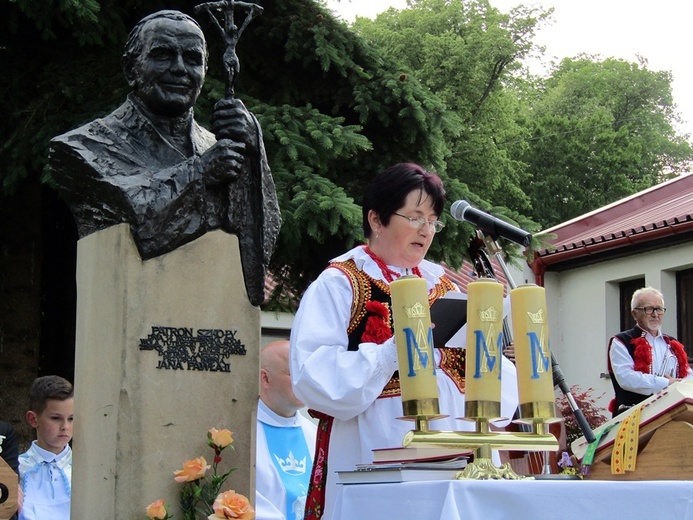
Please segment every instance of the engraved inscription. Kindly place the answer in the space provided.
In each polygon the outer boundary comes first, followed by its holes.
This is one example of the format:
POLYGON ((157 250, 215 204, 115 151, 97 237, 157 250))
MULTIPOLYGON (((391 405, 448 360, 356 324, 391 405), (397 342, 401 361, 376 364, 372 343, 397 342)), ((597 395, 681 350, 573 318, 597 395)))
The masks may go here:
POLYGON ((140 340, 140 350, 156 350, 159 354, 160 358, 157 368, 162 369, 231 372, 229 358, 232 355, 246 355, 246 348, 236 336, 236 331, 216 329, 198 329, 196 334, 192 327, 165 327, 153 326, 152 331, 146 338, 140 340))

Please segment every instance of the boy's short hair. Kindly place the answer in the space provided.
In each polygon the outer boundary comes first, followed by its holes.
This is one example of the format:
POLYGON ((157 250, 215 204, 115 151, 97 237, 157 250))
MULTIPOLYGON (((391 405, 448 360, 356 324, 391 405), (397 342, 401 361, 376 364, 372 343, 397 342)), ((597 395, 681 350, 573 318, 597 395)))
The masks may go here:
POLYGON ((73 398, 73 385, 65 379, 59 376, 53 375, 37 377, 32 384, 29 393, 29 409, 37 414, 40 414, 46 409, 48 399, 53 399, 62 401, 73 398))

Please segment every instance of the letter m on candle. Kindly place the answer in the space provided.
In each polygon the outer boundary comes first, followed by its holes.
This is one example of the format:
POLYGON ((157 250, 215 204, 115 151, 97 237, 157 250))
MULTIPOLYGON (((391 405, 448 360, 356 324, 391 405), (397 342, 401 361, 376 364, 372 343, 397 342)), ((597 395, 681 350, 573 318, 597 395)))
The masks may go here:
POLYGON ((433 336, 432 329, 428 328, 427 334, 421 322, 415 333, 410 327, 402 329, 406 338, 408 364, 409 370, 408 377, 416 377, 417 371, 428 368, 430 363, 432 372, 435 376, 435 365, 430 346, 433 345, 433 336), (424 345, 422 350, 420 345, 424 345))
MULTIPOLYGON (((492 353, 488 346, 482 330, 474 330, 476 340, 475 347, 475 357, 474 378, 483 378, 482 373, 491 373, 493 372, 497 362, 497 353, 501 347, 503 338, 502 333, 499 334, 496 347, 492 353)), ((498 378, 501 379, 501 374, 499 369, 498 374, 498 378)))
POLYGON ((527 335, 530 341, 530 347, 532 367, 532 373, 531 378, 536 379, 540 378, 539 373, 543 373, 548 372, 549 367, 550 357, 546 356, 540 340, 535 332, 528 332, 527 335))

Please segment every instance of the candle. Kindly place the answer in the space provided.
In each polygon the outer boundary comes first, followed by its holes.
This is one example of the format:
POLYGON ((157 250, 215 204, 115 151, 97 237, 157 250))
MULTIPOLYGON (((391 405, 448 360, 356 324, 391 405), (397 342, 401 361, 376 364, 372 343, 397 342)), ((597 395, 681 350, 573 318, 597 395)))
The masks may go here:
POLYGON ((552 416, 555 414, 553 405, 554 401, 553 380, 549 344, 549 335, 545 292, 544 288, 532 284, 528 284, 517 287, 510 292, 513 324, 520 407, 522 417, 537 415, 529 410, 533 409, 537 410, 536 406, 522 406, 531 403, 550 403, 547 413, 542 415, 552 416))
POLYGON ((405 405, 409 401, 435 399, 437 407, 438 393, 429 306, 427 284, 424 279, 414 276, 404 276, 390 283, 390 288, 392 300, 393 318, 398 357, 400 383, 402 400, 406 415, 409 408, 405 405))
POLYGON ((496 416, 500 411, 502 342, 503 298, 503 285, 494 280, 482 278, 467 285, 468 300, 467 319, 466 378, 466 417, 486 417, 484 410, 492 411, 496 416))

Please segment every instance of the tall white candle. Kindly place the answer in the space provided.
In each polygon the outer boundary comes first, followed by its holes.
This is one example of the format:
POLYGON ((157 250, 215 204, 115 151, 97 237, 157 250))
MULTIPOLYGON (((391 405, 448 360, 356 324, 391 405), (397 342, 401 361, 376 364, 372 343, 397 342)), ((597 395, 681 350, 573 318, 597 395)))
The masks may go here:
POLYGON ((517 373, 520 405, 527 403, 554 402, 553 379, 551 361, 551 353, 549 349, 549 333, 545 293, 545 288, 530 284, 517 287, 510 292, 512 312, 517 373))
POLYGON ((503 298, 503 285, 494 280, 482 278, 467 285, 468 296, 467 311, 466 393, 466 401, 493 402, 500 403, 501 393, 501 370, 502 348, 500 342, 502 338, 503 298))
POLYGON ((427 285, 424 279, 414 276, 405 276, 391 282, 390 287, 392 300, 393 318, 398 357, 400 384, 403 403, 413 400, 438 399, 438 393, 435 369, 435 364, 427 285))

